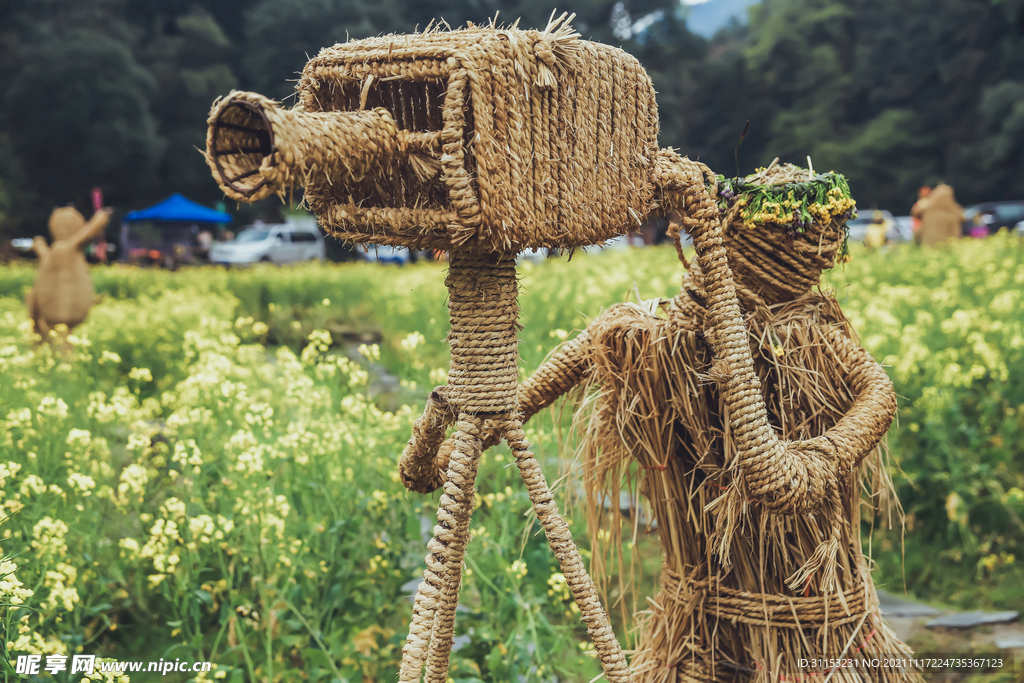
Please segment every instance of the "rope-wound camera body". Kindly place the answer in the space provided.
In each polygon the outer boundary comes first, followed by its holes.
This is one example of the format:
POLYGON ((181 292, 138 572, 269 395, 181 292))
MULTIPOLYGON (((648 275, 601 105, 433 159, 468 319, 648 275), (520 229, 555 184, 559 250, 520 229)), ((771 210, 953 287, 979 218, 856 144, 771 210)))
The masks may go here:
POLYGON ((636 59, 619 49, 579 39, 567 25, 554 24, 546 31, 478 28, 376 37, 326 48, 306 65, 298 86, 298 105, 289 111, 258 95, 235 92, 217 103, 209 120, 208 157, 218 182, 229 197, 249 202, 304 184, 308 204, 326 230, 346 242, 511 253, 538 247, 570 248, 591 245, 634 230, 652 208, 651 168, 657 152, 658 119, 653 84, 636 59))

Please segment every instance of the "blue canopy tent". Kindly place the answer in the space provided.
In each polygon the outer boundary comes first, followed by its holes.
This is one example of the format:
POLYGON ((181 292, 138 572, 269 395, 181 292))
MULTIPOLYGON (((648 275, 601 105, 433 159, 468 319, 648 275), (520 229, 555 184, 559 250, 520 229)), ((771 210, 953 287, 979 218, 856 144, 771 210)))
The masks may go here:
POLYGON ((210 223, 230 223, 232 219, 229 214, 206 207, 190 200, 178 193, 174 193, 162 202, 145 209, 128 213, 124 220, 128 222, 146 221, 167 222, 210 223))
POLYGON ((232 221, 230 214, 212 209, 192 201, 177 192, 161 202, 141 210, 129 212, 124 219, 121 230, 121 252, 124 257, 131 257, 135 254, 157 252, 165 259, 175 251, 189 251, 198 233, 200 224, 223 224, 232 221), (129 233, 129 223, 152 222, 160 233, 159 245, 132 244, 129 233))

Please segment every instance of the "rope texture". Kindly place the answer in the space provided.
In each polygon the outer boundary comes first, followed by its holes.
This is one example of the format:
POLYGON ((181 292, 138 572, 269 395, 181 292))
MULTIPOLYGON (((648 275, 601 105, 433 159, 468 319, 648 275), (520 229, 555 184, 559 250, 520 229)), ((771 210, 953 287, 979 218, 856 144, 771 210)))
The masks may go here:
POLYGON ((475 492, 475 483, 481 450, 480 438, 482 419, 478 416, 461 413, 458 423, 458 431, 454 437, 456 444, 449 465, 443 494, 440 498, 434 535, 429 543, 423 580, 418 587, 400 669, 400 681, 407 683, 418 682, 423 665, 427 665, 427 682, 447 680, 448 661, 453 637, 454 614, 461 577, 461 568, 469 535, 468 530, 475 492))
POLYGON ((517 416, 508 420, 505 426, 504 435, 509 444, 528 490, 533 508, 562 570, 602 664, 605 676, 612 683, 632 682, 633 678, 610 623, 572 537, 568 525, 560 514, 555 501, 538 462, 530 450, 522 428, 522 422, 517 416))
POLYGON ((692 608, 699 604, 707 614, 736 623, 777 628, 810 628, 828 625, 833 626, 860 621, 871 608, 866 595, 866 587, 848 596, 841 596, 837 593, 808 597, 775 595, 742 591, 723 586, 700 576, 704 569, 700 568, 685 577, 663 565, 660 582, 663 589, 654 602, 663 605, 673 602, 692 608))
POLYGON ((434 529, 434 540, 430 547, 436 555, 440 550, 443 557, 443 583, 439 604, 435 611, 426 666, 425 683, 445 683, 448 678, 449 662, 454 636, 454 623, 466 547, 470 539, 469 525, 474 503, 476 477, 482 451, 480 438, 483 424, 480 416, 461 413, 457 445, 449 464, 448 477, 438 510, 438 524, 434 529))
MULTIPOLYGON (((563 14, 542 31, 493 26, 374 37, 327 47, 307 63, 298 85, 299 109, 264 108, 277 142, 299 134, 287 160, 281 143, 274 163, 293 167, 246 177, 239 190, 222 183, 229 197, 250 201, 304 186, 306 200, 327 230, 343 241, 448 250, 460 249, 512 253, 533 247, 573 248, 594 244, 634 230, 651 208, 650 161, 657 151, 658 119, 653 82, 636 58, 620 49, 581 39, 563 14), (366 146, 383 155, 368 166, 350 158, 351 143, 366 146)), ((255 147, 254 134, 221 128, 219 133, 246 144, 207 148, 211 157, 219 149, 255 147)), ((260 162, 242 154, 221 160, 238 166, 227 177, 256 170, 260 162)), ((256 101, 257 95, 232 93, 256 101)))
POLYGON ((824 223, 813 221, 806 231, 801 233, 789 233, 780 226, 768 225, 752 228, 744 226, 740 215, 740 206, 732 206, 725 219, 724 241, 729 255, 729 263, 737 282, 758 295, 768 304, 790 301, 803 295, 819 284, 821 273, 835 266, 837 254, 845 238, 841 224, 835 221, 824 223))
POLYGON ((233 199, 252 202, 315 182, 354 182, 371 175, 388 175, 396 172, 398 160, 406 158, 408 140, 400 132, 392 115, 387 109, 379 107, 366 111, 329 112, 308 112, 297 109, 283 109, 274 101, 255 93, 233 91, 227 97, 215 102, 208 121, 207 159, 222 190, 233 199))
POLYGON ((702 164, 683 159, 668 150, 656 159, 655 182, 665 190, 665 209, 680 211, 682 224, 693 239, 707 294, 706 338, 718 358, 712 373, 718 382, 730 414, 730 422, 748 492, 772 510, 787 513, 811 513, 822 504, 830 487, 836 487, 835 447, 826 438, 819 437, 794 443, 781 443, 770 426, 758 376, 754 371, 747 335, 740 312, 736 290, 723 242, 720 213, 713 198, 718 193, 714 174, 702 164))
MULTIPOLYGON (((423 581, 418 588, 400 670, 401 682, 417 681, 425 664, 425 683, 445 683, 447 679, 463 560, 469 537, 469 525, 475 491, 475 483, 484 434, 502 434, 512 448, 535 510, 577 602, 610 682, 623 683, 632 680, 627 663, 566 524, 559 512, 539 466, 525 440, 517 400, 517 288, 513 261, 490 255, 453 254, 448 276, 452 361, 448 387, 436 389, 429 397, 423 416, 414 423, 414 432, 399 465, 405 485, 424 488, 442 480, 444 489, 438 509, 438 523, 428 547, 423 581), (456 408, 460 414, 445 475, 441 478, 435 453, 456 408)), ((578 381, 576 366, 567 358, 551 376, 556 383, 570 386, 578 381)), ((532 388, 528 395, 539 402, 555 400, 558 391, 532 388)))
POLYGON ((470 413, 509 412, 516 409, 518 377, 518 321, 517 288, 514 259, 502 260, 494 256, 472 256, 452 253, 448 276, 445 281, 449 294, 451 365, 448 382, 449 388, 448 400, 461 411, 470 413))
MULTIPOLYGON (((447 427, 455 421, 455 413, 446 399, 447 387, 437 387, 429 394, 424 411, 423 416, 414 421, 412 438, 408 442, 399 460, 399 473, 403 484, 408 490, 426 494, 431 493, 441 487, 445 481, 445 473, 451 453, 455 445, 454 439, 450 440, 443 464, 438 457, 439 448, 444 440, 447 427)), ((484 448, 489 447, 485 441, 484 448)))
MULTIPOLYGON (((444 439, 445 430, 452 420, 446 417, 454 416, 444 396, 447 392, 447 387, 438 387, 430 395, 423 416, 414 423, 413 437, 408 443, 400 459, 399 470, 404 485, 409 490, 421 493, 432 493, 444 483, 448 462, 455 445, 454 438, 444 439)), ((586 368, 584 350, 590 339, 585 330, 579 336, 562 344, 552 357, 518 387, 518 414, 525 423, 538 412, 548 406, 579 383, 586 368)), ((483 450, 487 450, 501 442, 502 420, 485 416, 484 425, 483 450)))
MULTIPOLYGON (((824 340, 829 358, 840 367, 855 398, 852 406, 842 418, 821 436, 833 444, 837 465, 837 477, 844 477, 854 470, 879 443, 890 427, 897 409, 896 396, 890 379, 883 369, 866 350, 856 345, 838 324, 824 330, 824 340)), ((688 330, 703 330, 707 325, 706 292, 698 263, 694 260, 685 276, 683 290, 666 305, 668 319, 677 327, 688 330)), ((758 269, 736 270, 738 298, 747 310, 756 310, 761 320, 771 320, 776 317, 775 309, 771 308, 766 300, 753 292, 759 282, 758 269)), ((735 261, 733 250, 739 245, 731 241, 727 246, 730 264, 735 261)), ((755 345, 757 340, 755 335, 750 338, 750 344, 755 345)), ((795 299, 807 294, 809 290, 804 290, 795 299)))

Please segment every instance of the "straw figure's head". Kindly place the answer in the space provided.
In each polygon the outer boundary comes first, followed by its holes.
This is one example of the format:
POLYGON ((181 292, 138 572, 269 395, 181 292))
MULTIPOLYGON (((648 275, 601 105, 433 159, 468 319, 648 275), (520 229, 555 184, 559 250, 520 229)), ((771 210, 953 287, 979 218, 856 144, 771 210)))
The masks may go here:
POLYGON ((739 179, 720 179, 720 207, 727 217, 724 237, 736 282, 759 295, 769 304, 781 303, 802 296, 819 283, 821 274, 848 255, 846 221, 854 215, 856 206, 844 177, 833 172, 818 174, 786 163, 739 179))
POLYGON ((924 200, 928 208, 935 209, 941 209, 951 211, 962 211, 962 209, 956 201, 954 192, 952 187, 946 184, 940 184, 930 191, 924 200))
POLYGON ((49 228, 51 235, 56 242, 72 239, 87 224, 84 216, 71 205, 54 209, 49 220, 49 228))
POLYGON ((257 94, 234 92, 215 103, 209 118, 207 160, 227 197, 252 202, 302 186, 306 202, 328 232, 349 243, 372 243, 419 248, 510 253, 533 247, 580 248, 633 230, 650 210, 654 192, 649 178, 657 150, 658 121, 653 84, 636 59, 621 50, 580 39, 564 15, 542 31, 491 26, 386 36, 350 42, 324 49, 306 65, 298 86, 298 105, 288 110, 257 94))

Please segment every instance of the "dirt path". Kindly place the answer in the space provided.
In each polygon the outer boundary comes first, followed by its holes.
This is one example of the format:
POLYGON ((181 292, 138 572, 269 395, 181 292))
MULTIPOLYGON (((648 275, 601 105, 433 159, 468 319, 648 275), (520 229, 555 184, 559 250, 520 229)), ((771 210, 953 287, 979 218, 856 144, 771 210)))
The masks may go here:
POLYGON ((992 654, 1014 659, 1014 674, 981 674, 953 673, 933 674, 925 679, 937 683, 997 683, 1024 682, 1024 623, 1012 612, 987 613, 977 612, 958 612, 907 601, 899 597, 879 590, 879 598, 885 619, 902 641, 906 643, 918 654, 952 655, 979 654, 992 654), (962 627, 941 624, 960 623, 962 627))

